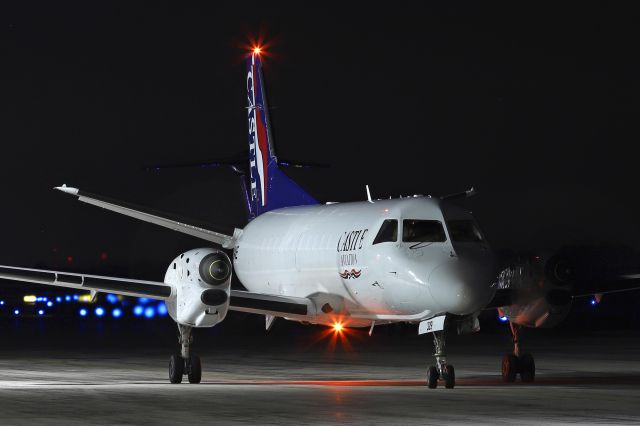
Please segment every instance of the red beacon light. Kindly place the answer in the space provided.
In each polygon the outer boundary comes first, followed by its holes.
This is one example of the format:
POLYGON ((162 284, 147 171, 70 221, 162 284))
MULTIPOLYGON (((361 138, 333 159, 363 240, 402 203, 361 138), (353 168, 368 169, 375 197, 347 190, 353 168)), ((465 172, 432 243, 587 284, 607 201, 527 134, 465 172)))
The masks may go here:
POLYGON ((259 46, 257 46, 253 48, 253 53, 257 55, 260 55, 262 50, 259 46))

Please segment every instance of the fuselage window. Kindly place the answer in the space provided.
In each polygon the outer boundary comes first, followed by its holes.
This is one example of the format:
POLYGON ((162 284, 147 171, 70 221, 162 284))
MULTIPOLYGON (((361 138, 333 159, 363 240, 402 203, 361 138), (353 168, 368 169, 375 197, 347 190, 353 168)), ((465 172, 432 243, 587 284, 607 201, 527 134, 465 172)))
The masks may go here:
POLYGON ((383 222, 381 227, 373 243, 374 245, 379 243, 388 242, 393 242, 397 241, 398 231, 398 221, 394 219, 388 219, 383 222))
POLYGON ((483 240, 482 234, 476 224, 471 220, 450 220, 446 222, 452 240, 458 242, 482 242, 483 240))
POLYGON ((436 220, 421 220, 405 219, 403 222, 403 242, 442 242, 446 241, 446 236, 441 222, 436 220))

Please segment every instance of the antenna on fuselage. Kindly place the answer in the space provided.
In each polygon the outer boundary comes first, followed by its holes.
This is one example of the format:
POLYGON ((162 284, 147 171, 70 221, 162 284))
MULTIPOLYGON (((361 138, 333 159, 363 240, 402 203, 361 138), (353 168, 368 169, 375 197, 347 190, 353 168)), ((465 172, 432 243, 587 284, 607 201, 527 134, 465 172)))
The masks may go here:
POLYGON ((368 185, 365 185, 366 189, 368 202, 373 203, 373 201, 371 197, 370 190, 368 185))

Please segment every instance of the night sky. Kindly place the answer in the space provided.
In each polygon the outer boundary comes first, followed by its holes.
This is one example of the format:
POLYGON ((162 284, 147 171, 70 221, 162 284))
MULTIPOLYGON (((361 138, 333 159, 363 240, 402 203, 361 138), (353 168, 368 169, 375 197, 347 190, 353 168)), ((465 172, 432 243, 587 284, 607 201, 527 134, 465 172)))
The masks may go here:
POLYGON ((143 4, 136 2, 16 2, 0 6, 0 130, 2 134, 2 238, 0 264, 31 265, 89 271, 130 264, 128 276, 159 279, 173 256, 207 243, 89 206, 50 188, 64 183, 92 192, 213 223, 244 226, 245 216, 237 176, 225 169, 182 168, 149 173, 147 165, 201 161, 235 155, 247 149, 244 56, 251 40, 262 39, 268 49, 264 68, 277 153, 281 159, 330 164, 328 169, 294 169, 288 172, 321 201, 364 200, 366 183, 375 197, 421 194, 443 195, 476 186, 481 195, 463 204, 473 210, 493 247, 522 250, 576 244, 626 244, 640 249, 640 201, 637 176, 639 40, 638 15, 621 4, 518 5, 389 3, 382 7, 370 2, 348 8, 342 3, 282 5, 265 2, 209 2, 201 6, 143 4))

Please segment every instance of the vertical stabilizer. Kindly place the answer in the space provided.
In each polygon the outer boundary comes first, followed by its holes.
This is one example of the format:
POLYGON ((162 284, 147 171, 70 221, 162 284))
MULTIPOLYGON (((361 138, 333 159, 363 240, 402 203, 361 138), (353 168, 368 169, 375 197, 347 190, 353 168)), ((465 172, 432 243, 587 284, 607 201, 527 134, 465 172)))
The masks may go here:
POLYGON ((250 175, 248 192, 251 210, 249 217, 253 218, 268 211, 284 207, 300 205, 317 204, 317 201, 279 169, 272 137, 261 66, 260 52, 256 49, 247 60, 247 68, 248 134, 250 157, 250 175))

